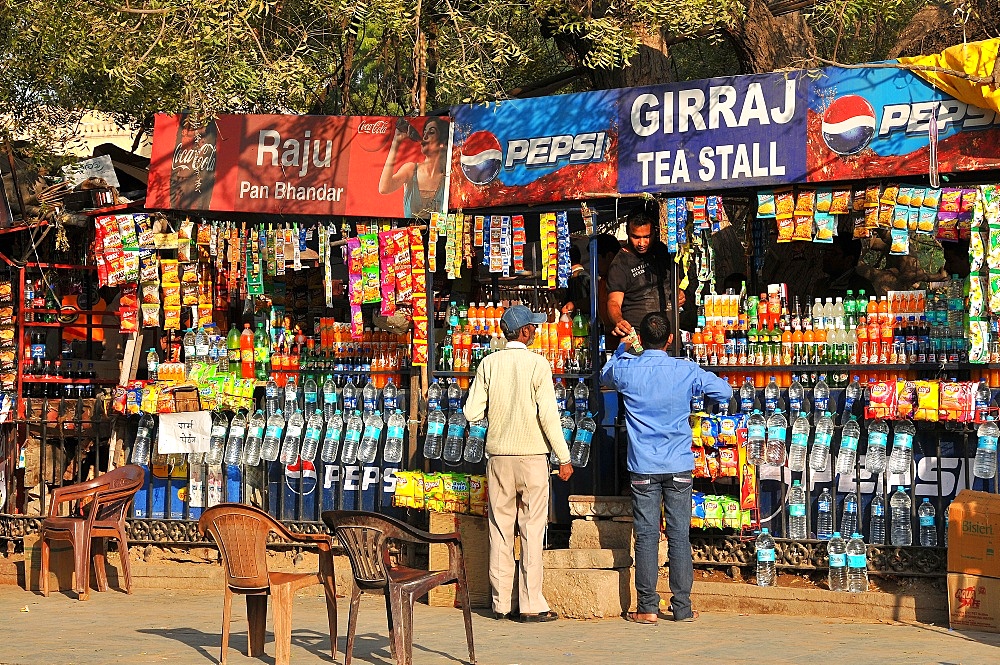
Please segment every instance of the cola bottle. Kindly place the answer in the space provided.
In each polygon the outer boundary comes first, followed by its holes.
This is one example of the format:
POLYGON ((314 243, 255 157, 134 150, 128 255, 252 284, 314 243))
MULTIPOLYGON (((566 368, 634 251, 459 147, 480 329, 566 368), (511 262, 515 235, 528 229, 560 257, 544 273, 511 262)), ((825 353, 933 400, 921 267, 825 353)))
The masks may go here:
POLYGON ((217 128, 214 121, 203 128, 193 129, 188 127, 187 116, 183 115, 178 118, 175 148, 172 157, 169 188, 170 208, 178 210, 209 210, 215 183, 217 128))

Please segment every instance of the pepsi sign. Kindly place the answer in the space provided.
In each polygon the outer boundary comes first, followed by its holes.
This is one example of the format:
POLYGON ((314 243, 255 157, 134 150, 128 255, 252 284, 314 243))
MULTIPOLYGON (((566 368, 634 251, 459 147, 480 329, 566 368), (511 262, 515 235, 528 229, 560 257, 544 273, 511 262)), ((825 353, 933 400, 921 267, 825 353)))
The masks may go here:
POLYGON ((828 148, 841 155, 853 155, 864 149, 871 141, 875 134, 876 117, 872 106, 862 97, 855 94, 836 99, 824 113, 822 127, 823 138, 828 148))
POLYGON ((461 146, 460 153, 460 161, 462 172, 469 181, 476 185, 485 185, 493 181, 499 173, 503 162, 500 143, 494 135, 487 131, 477 131, 470 135, 461 146))

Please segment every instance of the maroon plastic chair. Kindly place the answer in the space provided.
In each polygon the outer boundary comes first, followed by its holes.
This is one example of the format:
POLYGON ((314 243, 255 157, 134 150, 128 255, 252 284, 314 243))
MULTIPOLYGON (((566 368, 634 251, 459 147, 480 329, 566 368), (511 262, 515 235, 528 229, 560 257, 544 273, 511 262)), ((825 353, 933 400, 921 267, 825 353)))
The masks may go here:
POLYGON ((412 618, 414 601, 431 589, 444 584, 456 583, 457 598, 463 611, 470 663, 476 664, 470 604, 460 533, 431 534, 384 515, 362 511, 324 511, 322 515, 323 522, 333 531, 351 563, 354 581, 350 610, 345 665, 351 664, 360 598, 363 592, 380 592, 385 594, 390 647, 398 665, 409 665, 412 661, 412 618), (449 568, 441 571, 427 571, 394 564, 390 554, 390 544, 393 540, 421 544, 446 544, 449 550, 449 568))

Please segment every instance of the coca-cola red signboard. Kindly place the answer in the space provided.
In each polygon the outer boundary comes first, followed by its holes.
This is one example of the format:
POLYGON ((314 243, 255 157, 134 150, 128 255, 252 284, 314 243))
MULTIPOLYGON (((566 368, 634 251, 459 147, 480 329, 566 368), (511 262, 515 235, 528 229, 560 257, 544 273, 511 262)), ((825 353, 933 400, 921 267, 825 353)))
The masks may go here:
POLYGON ((427 218, 432 211, 445 212, 447 205, 451 128, 448 118, 428 117, 405 118, 348 116, 222 115, 206 127, 189 128, 183 116, 156 116, 146 204, 149 208, 278 214, 341 215, 404 218, 427 218))

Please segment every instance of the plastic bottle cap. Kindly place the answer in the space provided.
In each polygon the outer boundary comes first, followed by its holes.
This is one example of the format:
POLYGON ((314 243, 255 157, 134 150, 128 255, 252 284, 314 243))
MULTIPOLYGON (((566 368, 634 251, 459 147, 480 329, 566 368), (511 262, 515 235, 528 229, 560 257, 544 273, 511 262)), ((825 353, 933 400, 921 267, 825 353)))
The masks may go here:
POLYGON ((923 497, 922 503, 929 503, 929 498, 925 497, 924 499, 923 497))
POLYGON ((797 480, 797 479, 793 481, 793 487, 801 485, 800 484, 800 480, 797 480))
POLYGON ((769 530, 767 527, 763 527, 762 529, 761 527, 761 534, 769 534, 769 530))
POLYGON ((898 486, 897 489, 897 491, 904 491, 904 487, 902 486, 898 486))
POLYGON ((840 533, 835 531, 832 535, 833 538, 840 538, 841 534, 840 533))

